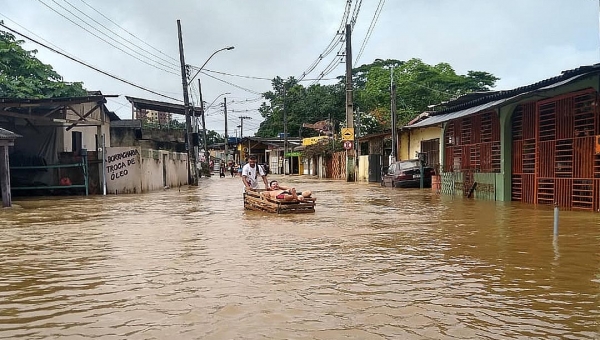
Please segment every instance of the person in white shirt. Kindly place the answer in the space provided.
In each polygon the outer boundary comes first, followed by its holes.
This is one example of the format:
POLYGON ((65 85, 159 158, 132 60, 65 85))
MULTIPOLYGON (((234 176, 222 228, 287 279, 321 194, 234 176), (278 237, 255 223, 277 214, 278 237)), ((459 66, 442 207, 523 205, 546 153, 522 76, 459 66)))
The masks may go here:
POLYGON ((269 187, 266 172, 265 174, 264 169, 256 164, 256 156, 253 155, 249 157, 248 163, 242 168, 242 180, 245 186, 245 190, 254 190, 258 189, 258 181, 257 177, 261 176, 267 190, 269 189, 269 187))

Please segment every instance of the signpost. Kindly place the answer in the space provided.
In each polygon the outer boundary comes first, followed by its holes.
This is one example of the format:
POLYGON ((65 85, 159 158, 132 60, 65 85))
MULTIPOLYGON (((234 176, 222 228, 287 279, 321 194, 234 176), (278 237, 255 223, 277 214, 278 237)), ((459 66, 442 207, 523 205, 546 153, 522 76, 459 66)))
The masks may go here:
POLYGON ((341 131, 341 139, 344 141, 353 141, 354 139, 354 129, 352 128, 342 128, 341 131))

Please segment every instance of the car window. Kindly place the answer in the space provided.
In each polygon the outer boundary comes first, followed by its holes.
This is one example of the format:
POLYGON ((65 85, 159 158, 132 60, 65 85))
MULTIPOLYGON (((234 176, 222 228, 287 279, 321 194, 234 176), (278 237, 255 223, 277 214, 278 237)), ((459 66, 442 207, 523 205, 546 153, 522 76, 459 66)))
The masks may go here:
POLYGON ((401 170, 412 168, 419 167, 419 165, 418 161, 404 161, 399 163, 398 164, 401 170))

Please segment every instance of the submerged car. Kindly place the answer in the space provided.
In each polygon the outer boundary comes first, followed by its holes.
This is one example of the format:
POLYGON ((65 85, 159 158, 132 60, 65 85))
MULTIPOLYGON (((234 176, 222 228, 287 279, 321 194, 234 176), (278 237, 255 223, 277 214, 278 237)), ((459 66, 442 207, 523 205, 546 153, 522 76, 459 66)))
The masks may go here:
MULTIPOLYGON (((420 162, 417 158, 410 160, 405 160, 392 163, 382 177, 382 186, 402 188, 419 188, 422 174, 421 175, 420 162)), ((426 166, 423 169, 423 185, 426 189, 431 187, 431 181, 434 170, 432 167, 426 166)))

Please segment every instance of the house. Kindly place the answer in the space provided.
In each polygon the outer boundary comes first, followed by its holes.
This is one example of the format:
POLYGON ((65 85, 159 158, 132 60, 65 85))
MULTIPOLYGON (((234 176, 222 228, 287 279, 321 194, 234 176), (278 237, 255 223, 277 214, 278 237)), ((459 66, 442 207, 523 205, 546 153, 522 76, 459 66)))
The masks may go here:
POLYGON ((297 150, 301 145, 301 140, 298 138, 288 138, 286 147, 284 139, 278 138, 245 137, 239 140, 237 144, 233 145, 234 149, 234 159, 237 163, 244 162, 250 154, 256 155, 258 164, 264 163, 268 164, 272 174, 303 174, 304 170, 301 156, 301 152, 297 150))
MULTIPOLYGON (((197 132, 190 137, 192 144, 188 146, 186 139, 186 131, 180 122, 164 122, 160 124, 142 119, 133 119, 116 122, 111 125, 111 147, 106 148, 105 167, 106 188, 107 192, 112 194, 149 192, 167 187, 177 187, 185 184, 189 184, 190 172, 200 168, 198 162, 195 167, 188 160, 188 156, 193 154, 198 156, 200 143, 197 132), (188 147, 192 148, 188 154, 188 147)), ((147 117, 148 112, 157 112, 162 114, 156 117, 170 117, 177 115, 184 117, 186 112, 184 105, 126 96, 127 100, 132 104, 132 117, 141 118, 147 117)), ((200 108, 193 108, 192 113, 193 118, 192 123, 196 124, 196 117, 199 116, 200 108)))
POLYGON ((440 147, 442 193, 450 195, 472 196, 478 199, 506 201, 519 201, 532 204, 549 205, 555 204, 563 208, 600 211, 600 110, 598 106, 600 79, 600 63, 565 71, 555 77, 511 90, 476 94, 443 104, 438 111, 425 113, 403 129, 413 131, 433 127, 441 128, 440 147))
POLYGON ((11 190, 14 195, 83 194, 100 193, 102 168, 98 153, 103 140, 110 141, 110 122, 119 120, 118 116, 108 110, 105 105, 107 96, 97 92, 89 92, 89 96, 64 98, 32 99, 0 98, 0 128, 9 130, 23 137, 16 140, 10 154, 10 173, 11 190))

